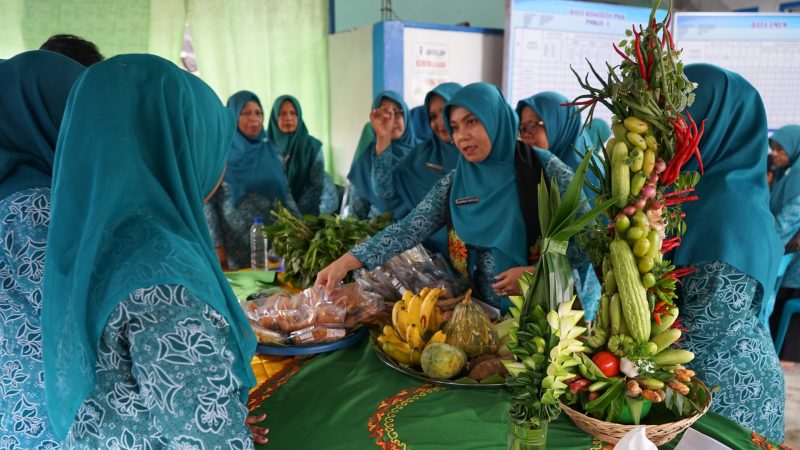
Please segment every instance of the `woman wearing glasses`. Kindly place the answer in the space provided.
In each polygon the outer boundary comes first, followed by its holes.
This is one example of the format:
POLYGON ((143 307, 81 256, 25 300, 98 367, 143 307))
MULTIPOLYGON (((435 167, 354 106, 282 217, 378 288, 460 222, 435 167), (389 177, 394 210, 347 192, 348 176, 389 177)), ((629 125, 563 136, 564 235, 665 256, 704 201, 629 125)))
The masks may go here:
MULTIPOLYGON (((519 101, 516 110, 520 118, 520 138, 530 146, 551 152, 572 169, 576 170, 586 150, 592 146, 592 139, 581 128, 581 115, 577 114, 577 107, 573 106, 567 107, 561 105, 570 102, 566 97, 558 93, 549 91, 540 93, 528 98, 519 101)), ((599 181, 591 172, 587 170, 587 178, 594 186, 600 186, 599 181)), ((584 191, 587 197, 591 200, 597 195, 586 185, 584 191)), ((597 163, 602 162, 596 157, 597 163)))
MULTIPOLYGON (((537 245, 541 232, 538 220, 537 185, 543 173, 546 180, 554 180, 563 193, 573 176, 573 172, 555 156, 542 150, 531 151, 530 147, 516 139, 518 119, 512 108, 508 105, 497 87, 484 83, 473 83, 456 92, 444 108, 445 123, 461 155, 454 170, 440 179, 414 209, 401 220, 348 252, 318 274, 317 284, 330 288, 350 271, 363 266, 374 269, 393 256, 424 241, 443 226, 447 226, 450 256, 454 268, 470 279, 483 300, 505 311, 512 305, 506 296, 519 294, 518 279, 524 271, 531 271, 538 256, 537 245)), ((573 264, 585 263, 585 258, 571 246, 568 255, 573 264)))
POLYGON ((392 185, 393 172, 399 161, 411 151, 416 144, 408 108, 400 95, 393 91, 383 91, 375 97, 370 115, 370 123, 375 136, 371 143, 356 158, 347 177, 351 184, 348 203, 351 213, 362 219, 379 215, 388 211, 393 211, 400 206, 401 202, 392 185))

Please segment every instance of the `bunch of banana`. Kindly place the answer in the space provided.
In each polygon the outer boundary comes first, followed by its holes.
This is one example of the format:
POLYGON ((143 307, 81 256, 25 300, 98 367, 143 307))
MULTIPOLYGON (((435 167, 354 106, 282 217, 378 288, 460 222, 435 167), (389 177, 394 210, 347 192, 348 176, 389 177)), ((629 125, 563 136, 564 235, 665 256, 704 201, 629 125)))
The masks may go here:
POLYGON ((409 365, 419 365, 422 352, 427 345, 438 342, 443 343, 447 337, 441 329, 443 321, 442 311, 436 304, 442 292, 439 288, 424 288, 416 295, 409 291, 403 293, 403 298, 395 303, 392 313, 392 324, 386 324, 376 340, 386 354, 399 363, 409 365))

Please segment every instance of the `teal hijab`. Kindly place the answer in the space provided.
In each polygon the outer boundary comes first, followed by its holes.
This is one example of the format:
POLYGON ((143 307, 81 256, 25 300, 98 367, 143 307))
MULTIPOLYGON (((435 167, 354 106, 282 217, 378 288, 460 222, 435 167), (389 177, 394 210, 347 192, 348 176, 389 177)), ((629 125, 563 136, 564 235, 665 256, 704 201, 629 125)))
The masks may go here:
MULTIPOLYGON (((355 187, 360 195, 364 197, 381 212, 393 211, 400 206, 400 200, 395 198, 389 199, 380 197, 374 190, 372 184, 372 169, 376 156, 374 151, 375 145, 374 138, 368 146, 360 152, 352 165, 347 178, 355 187)), ((405 127, 403 134, 397 139, 393 140, 390 146, 384 151, 397 163, 411 151, 417 143, 414 136, 413 125, 410 119, 409 109, 400 95, 396 92, 388 90, 378 94, 373 101, 372 108, 375 109, 379 107, 382 100, 387 99, 397 103, 403 111, 405 127)))
MULTIPOLYGON (((212 246, 204 214, 203 200, 212 193, 223 171, 236 123, 211 89, 197 77, 154 55, 120 55, 88 67, 70 94, 57 147, 53 183, 51 222, 47 242, 42 313, 43 355, 47 406, 56 436, 65 436, 80 406, 94 387, 98 344, 110 314, 132 291, 154 285, 171 284, 181 285, 221 314, 231 327, 235 358, 232 362, 234 372, 248 388, 255 382, 250 365, 256 343, 252 330, 222 272, 212 246)), ((247 388, 241 399, 246 402, 247 388)))
MULTIPOLYGON (((561 105, 570 101, 563 95, 555 92, 547 91, 519 101, 516 110, 519 116, 525 106, 530 107, 541 119, 544 125, 548 141, 548 151, 554 154, 574 171, 580 166, 581 158, 576 152, 575 148, 583 154, 587 149, 592 147, 592 139, 585 130, 581 131, 582 123, 581 116, 576 106, 565 107, 561 105)), ((600 186, 600 182, 593 173, 587 171, 587 178, 594 186, 600 186)), ((595 192, 584 185, 584 192, 590 201, 597 196, 595 192)), ((596 154, 595 159, 602 169, 602 162, 596 154)))
POLYGON ((779 214, 782 208, 789 202, 800 195, 800 172, 797 170, 800 152, 800 125, 787 125, 775 131, 770 140, 777 142, 785 150, 790 161, 790 165, 781 178, 776 181, 772 189, 770 201, 770 208, 774 215, 779 214))
MULTIPOLYGON (((424 197, 438 180, 453 170, 458 162, 460 153, 452 142, 444 142, 434 135, 431 138, 417 145, 398 165, 394 173, 394 184, 401 199, 406 213, 415 207, 424 197)), ((430 102, 433 96, 439 96, 447 103, 460 88, 460 84, 450 82, 439 85, 426 95, 424 106, 426 120, 430 123, 429 110, 430 102)))
POLYGON ((69 91, 75 81, 86 68, 68 57, 53 52, 36 50, 22 53, 0 63, 0 200, 20 190, 36 187, 50 187, 56 143, 69 91))
MULTIPOLYGON (((710 64, 690 64, 685 69, 685 75, 693 82, 698 84, 695 101, 688 111, 698 124, 706 118, 705 131, 699 143, 699 148, 705 171, 695 191, 699 201, 685 203, 683 207, 686 217, 687 230, 679 247, 675 250, 673 260, 677 265, 688 265, 692 263, 722 261, 755 278, 763 287, 765 300, 773 293, 778 264, 784 250, 775 231, 774 220, 769 208, 769 196, 764 169, 766 165, 767 121, 763 103, 756 89, 740 75, 710 64)), ((684 167, 684 171, 698 171, 698 163, 694 159, 684 167)))
POLYGON ((602 119, 596 118, 591 120, 585 130, 590 140, 590 145, 594 148, 596 152, 602 147, 609 138, 611 134, 610 125, 602 119))
MULTIPOLYGON (((577 144, 579 137, 586 138, 581 132, 581 120, 580 115, 575 115, 576 107, 564 107, 559 105, 570 102, 566 97, 558 93, 549 91, 540 93, 519 101, 516 108, 517 114, 521 115, 523 107, 529 107, 542 119, 547 135, 549 151, 575 171, 582 160, 575 152, 574 148, 577 144)), ((579 151, 584 148, 581 144, 579 151)))
MULTIPOLYGON (((246 193, 257 193, 270 200, 280 199, 285 205, 287 190, 287 180, 283 170, 283 164, 278 154, 278 150, 274 143, 268 139, 263 129, 257 136, 251 139, 240 132, 238 126, 232 142, 226 170, 224 180, 230 189, 233 202, 237 204, 246 193)), ((228 98, 227 107, 237 121, 242 110, 247 102, 255 102, 263 109, 260 100, 254 93, 247 91, 240 91, 228 98)))
POLYGON ((286 174, 291 192, 298 198, 310 181, 312 167, 321 151, 322 143, 310 135, 303 120, 301 106, 295 97, 288 95, 284 95, 277 98, 274 103, 271 112, 267 132, 267 138, 277 146, 278 152, 286 163, 286 174), (291 101, 297 113, 297 127, 295 131, 290 133, 283 133, 278 126, 278 119, 281 106, 285 101, 291 101))
POLYGON ((483 125, 491 141, 492 148, 488 157, 483 162, 473 163, 459 157, 454 173, 449 203, 452 224, 461 240, 467 244, 490 249, 495 263, 495 269, 498 274, 512 267, 527 265, 526 230, 524 220, 519 205, 519 195, 516 182, 515 155, 518 120, 514 110, 509 106, 496 86, 483 82, 470 84, 458 91, 445 106, 446 125, 452 136, 449 121, 453 107, 463 107, 473 114, 483 125), (463 204, 463 199, 476 199, 477 202, 463 204))

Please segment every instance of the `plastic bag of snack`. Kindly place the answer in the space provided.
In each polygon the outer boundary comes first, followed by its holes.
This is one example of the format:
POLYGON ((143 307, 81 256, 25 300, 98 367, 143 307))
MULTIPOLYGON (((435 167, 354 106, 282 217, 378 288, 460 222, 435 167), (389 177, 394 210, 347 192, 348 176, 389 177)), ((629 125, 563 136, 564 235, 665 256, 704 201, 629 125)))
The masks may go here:
POLYGON ((346 331, 344 328, 336 327, 328 327, 317 325, 313 325, 293 332, 289 336, 289 341, 296 345, 313 344, 334 341, 342 338, 346 335, 346 331))
POLYGON ((256 336, 258 342, 264 344, 279 344, 284 345, 287 341, 287 337, 284 333, 266 328, 262 326, 256 324, 252 324, 253 331, 256 336))

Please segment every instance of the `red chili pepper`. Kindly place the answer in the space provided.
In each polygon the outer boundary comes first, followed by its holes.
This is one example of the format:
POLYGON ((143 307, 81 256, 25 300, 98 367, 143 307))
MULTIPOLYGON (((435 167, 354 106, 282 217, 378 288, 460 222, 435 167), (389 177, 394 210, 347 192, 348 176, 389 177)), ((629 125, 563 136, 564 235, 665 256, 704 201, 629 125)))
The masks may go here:
POLYGON ((635 24, 632 28, 635 37, 634 46, 641 77, 645 80, 645 86, 649 91, 649 83, 647 79, 647 75, 641 50, 641 38, 640 34, 636 31, 635 24))
POLYGON ((665 202, 664 202, 666 206, 672 206, 677 204, 681 204, 687 202, 700 200, 698 196, 685 196, 687 197, 665 199, 665 202))
POLYGON ((613 47, 618 54, 625 60, 633 64, 633 63, 629 57, 616 46, 616 44, 612 44, 613 47))
POLYGON ((601 99, 597 98, 593 98, 588 100, 583 101, 579 101, 559 104, 561 106, 569 107, 570 106, 575 106, 592 104, 597 102, 601 99))
POLYGON ((665 198, 674 197, 685 194, 690 193, 695 191, 695 189, 693 188, 690 188, 679 191, 675 191, 663 194, 665 198))

